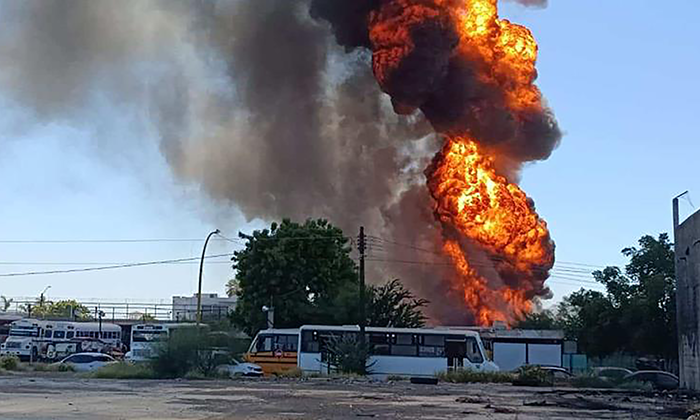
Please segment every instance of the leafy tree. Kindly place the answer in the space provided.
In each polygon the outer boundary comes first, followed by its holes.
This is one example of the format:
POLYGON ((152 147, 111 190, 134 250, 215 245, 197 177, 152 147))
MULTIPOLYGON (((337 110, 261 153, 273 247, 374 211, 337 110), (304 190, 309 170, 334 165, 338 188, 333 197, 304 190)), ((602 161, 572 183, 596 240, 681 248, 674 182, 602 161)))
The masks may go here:
POLYGON ((618 351, 622 351, 640 355, 652 355, 669 359, 677 357, 677 338, 676 331, 674 254, 667 234, 660 234, 658 238, 647 235, 639 239, 638 246, 623 249, 621 253, 630 259, 623 272, 619 267, 608 267, 603 270, 592 272, 595 279, 606 287, 606 294, 583 289, 566 297, 557 310, 558 321, 570 337, 578 339, 581 348, 591 355, 602 356, 618 351))
POLYGON ((527 313, 514 326, 515 328, 522 329, 547 330, 560 329, 561 326, 555 313, 551 310, 542 310, 542 311, 527 313))
MULTIPOLYGON (((237 271, 235 278, 228 282, 227 289, 235 292, 239 302, 231 319, 249 335, 266 326, 265 315, 262 310, 263 306, 272 306, 275 310, 275 326, 292 328, 307 324, 357 324, 359 320, 359 286, 356 267, 350 256, 349 242, 340 229, 334 227, 324 220, 309 220, 302 225, 285 220, 280 224, 273 223, 269 230, 256 231, 251 235, 239 235, 247 241, 245 250, 234 252, 234 267, 237 271)), ((366 304, 367 324, 373 326, 416 327, 423 326, 426 318, 421 311, 429 302, 416 297, 396 279, 379 286, 366 286, 366 304)))
MULTIPOLYGON (((31 316, 37 318, 60 319, 72 319, 74 315, 76 320, 86 320, 91 319, 91 312, 88 308, 74 300, 64 300, 55 302, 38 300, 36 304, 31 307, 31 316)), ((24 310, 28 312, 30 308, 25 306, 24 310)))
POLYGON ((421 310, 430 302, 424 299, 416 298, 410 290, 406 289, 398 279, 395 279, 380 286, 371 286, 368 294, 369 298, 367 314, 368 316, 368 325, 386 327, 409 328, 419 328, 425 325, 426 318, 421 310))
MULTIPOLYGON (((380 285, 366 285, 366 312, 368 326, 383 327, 412 328, 419 328, 425 325, 426 318, 422 311, 430 301, 416 297, 410 290, 406 289, 398 278, 380 285)), ((357 282, 347 284, 341 288, 333 299, 323 304, 322 312, 327 313, 328 317, 324 324, 358 324, 359 305, 359 286, 357 282)))
POLYGON ((324 220, 307 220, 303 225, 285 219, 279 224, 273 223, 270 228, 255 232, 251 235, 238 234, 247 241, 245 249, 235 252, 232 259, 236 273, 235 279, 239 285, 237 306, 232 318, 249 335, 266 325, 265 315, 261 309, 264 305, 275 307, 275 325, 279 327, 295 327, 305 324, 326 321, 328 313, 322 310, 328 307, 324 302, 328 302, 343 288, 356 282, 356 266, 350 255, 349 241, 340 230, 324 220))
POLYGON ((7 311, 10 307, 13 301, 13 299, 9 299, 5 296, 0 296, 0 299, 3 301, 0 304, 1 307, 0 312, 7 312, 7 311))
POLYGON ((227 282, 226 287, 226 293, 228 297, 232 297, 237 295, 240 288, 239 287, 238 281, 235 279, 231 279, 227 282))

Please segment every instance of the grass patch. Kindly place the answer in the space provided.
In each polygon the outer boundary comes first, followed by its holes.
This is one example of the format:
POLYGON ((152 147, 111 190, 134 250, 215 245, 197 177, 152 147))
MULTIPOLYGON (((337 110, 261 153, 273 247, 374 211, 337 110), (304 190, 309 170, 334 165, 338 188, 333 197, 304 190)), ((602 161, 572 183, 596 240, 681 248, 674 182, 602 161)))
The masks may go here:
POLYGON ((609 380, 596 376, 589 373, 576 376, 571 380, 571 384, 575 387, 582 388, 598 388, 607 389, 615 387, 615 383, 609 380))
POLYGON ((505 383, 513 381, 513 375, 506 372, 485 372, 470 370, 455 370, 451 371, 441 372, 437 374, 437 377, 440 381, 452 383, 505 383))
POLYGON ((520 367, 516 372, 515 376, 512 380, 512 385, 523 386, 552 386, 554 381, 552 376, 546 371, 537 366, 531 365, 526 365, 520 367))
POLYGON ((654 391, 653 385, 647 382, 638 382, 634 381, 632 382, 626 382, 618 385, 617 388, 625 390, 634 391, 650 392, 654 391))
POLYGON ((144 364, 114 363, 105 366, 98 370, 89 374, 90 377, 104 379, 154 379, 155 375, 152 369, 148 366, 144 364))
POLYGON ((281 378, 302 378, 303 374, 302 370, 297 367, 296 367, 276 373, 275 376, 281 378))
POLYGON ((74 372, 75 370, 71 365, 65 364, 52 364, 40 363, 36 363, 31 365, 26 365, 25 370, 37 372, 74 372))

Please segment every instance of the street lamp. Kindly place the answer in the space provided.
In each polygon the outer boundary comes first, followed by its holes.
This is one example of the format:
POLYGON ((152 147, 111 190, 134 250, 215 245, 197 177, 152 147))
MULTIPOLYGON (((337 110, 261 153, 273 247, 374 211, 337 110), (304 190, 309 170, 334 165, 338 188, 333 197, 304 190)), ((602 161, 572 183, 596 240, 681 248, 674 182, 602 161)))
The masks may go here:
POLYGON ((39 304, 42 308, 44 305, 45 300, 44 296, 47 291, 51 288, 51 285, 49 285, 41 292, 39 302, 39 304))
POLYGON ((197 297, 197 315, 196 313, 197 321, 197 325, 201 324, 202 318, 201 304, 202 292, 202 283, 203 267, 206 250, 209 241, 212 236, 220 233, 220 229, 216 229, 208 234, 203 247, 200 263, 199 272, 198 292, 197 297))

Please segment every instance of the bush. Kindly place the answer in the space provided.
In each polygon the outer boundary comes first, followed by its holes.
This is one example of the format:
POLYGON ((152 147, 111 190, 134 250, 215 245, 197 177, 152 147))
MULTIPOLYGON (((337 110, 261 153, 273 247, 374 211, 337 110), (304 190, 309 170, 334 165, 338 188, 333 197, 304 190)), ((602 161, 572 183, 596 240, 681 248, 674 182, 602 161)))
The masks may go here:
POLYGON ((516 375, 512 382, 513 385, 526 386, 553 386, 553 376, 544 370, 537 366, 531 365, 526 365, 521 367, 516 371, 516 375))
POLYGON ((470 370, 452 370, 438 373, 438 379, 445 382, 456 383, 502 383, 511 382, 513 379, 513 374, 506 372, 485 372, 470 370))
POLYGON ((18 370, 20 365, 20 361, 19 358, 13 355, 5 355, 0 357, 0 369, 11 371, 18 370))
POLYGON ((114 363, 107 365, 92 373, 89 376, 96 378, 107 379, 153 379, 155 376, 153 371, 149 366, 142 364, 134 364, 119 362, 121 363, 114 363))
POLYGON ((407 379, 406 377, 398 375, 390 375, 387 377, 387 381, 396 382, 403 381, 407 379))
POLYGON ((370 373, 370 369, 372 365, 368 363, 370 355, 370 346, 365 342, 361 342, 356 335, 347 334, 345 335, 337 336, 330 339, 327 344, 328 362, 338 373, 347 374, 355 374, 364 376, 370 373))
POLYGON ((156 356, 151 361, 150 365, 157 377, 166 378, 191 377, 195 376, 216 377, 216 366, 229 363, 231 359, 229 352, 225 349, 217 349, 213 348, 214 339, 211 335, 200 329, 192 327, 178 329, 156 352, 156 356))

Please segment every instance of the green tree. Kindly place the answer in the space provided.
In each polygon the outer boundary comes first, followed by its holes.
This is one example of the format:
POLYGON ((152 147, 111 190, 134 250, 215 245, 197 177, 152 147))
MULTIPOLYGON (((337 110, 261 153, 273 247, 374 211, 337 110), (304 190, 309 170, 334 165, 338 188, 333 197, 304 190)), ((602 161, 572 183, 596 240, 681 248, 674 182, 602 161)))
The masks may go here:
MULTIPOLYGON (((416 297, 410 290, 406 289, 397 278, 382 285, 366 285, 366 305, 367 325, 378 327, 419 328, 425 325, 426 318, 423 313, 423 309, 428 305, 429 301, 416 297)), ((339 290, 335 297, 329 301, 323 303, 322 312, 328 314, 325 324, 355 324, 359 322, 358 316, 360 307, 359 300, 359 286, 357 282, 347 284, 339 290)))
MULTIPOLYGON (((64 300, 55 302, 38 300, 36 304, 31 306, 31 316, 36 318, 51 319, 72 319, 73 315, 78 320, 86 320, 91 319, 91 312, 88 308, 74 300, 64 300)), ((28 311, 29 307, 25 307, 24 310, 28 311)))
POLYGON ((237 295, 239 290, 239 285, 237 280, 235 279, 230 279, 227 283, 225 287, 226 287, 226 293, 228 297, 232 297, 237 295))
POLYGON ((13 301, 13 299, 9 299, 5 296, 0 296, 0 298, 2 301, 2 303, 0 303, 0 312, 7 312, 7 311, 10 307, 13 301))
POLYGON ((421 298, 416 298, 412 292, 404 287, 398 279, 395 279, 380 286, 371 286, 368 294, 369 298, 367 313, 368 317, 368 325, 372 326, 406 328, 419 328, 425 325, 426 318, 421 310, 430 302, 421 298))
POLYGON ((520 329, 545 330, 561 329, 561 326, 555 313, 551 310, 541 310, 543 311, 532 312, 525 315, 513 327, 520 329))
POLYGON ((340 230, 324 220, 307 220, 303 225, 285 219, 279 224, 273 223, 269 229, 255 231, 252 235, 238 234, 247 241, 244 249, 235 252, 232 259, 236 273, 235 280, 238 284, 238 302, 232 320, 247 333, 251 334, 266 326, 265 314, 260 310, 264 305, 275 307, 275 327, 297 327, 303 324, 327 322, 326 302, 332 300, 337 293, 357 281, 356 265, 350 256, 349 241, 340 230))
POLYGON ((622 254, 630 259, 623 272, 619 267, 609 267, 592 273, 595 279, 606 287, 605 293, 582 289, 565 298, 557 309, 557 320, 570 337, 577 339, 580 347, 592 356, 603 356, 619 351, 642 355, 652 355, 669 359, 677 358, 677 334, 676 330, 674 253, 668 235, 664 233, 657 238, 647 235, 639 239, 638 246, 623 249, 622 254))

